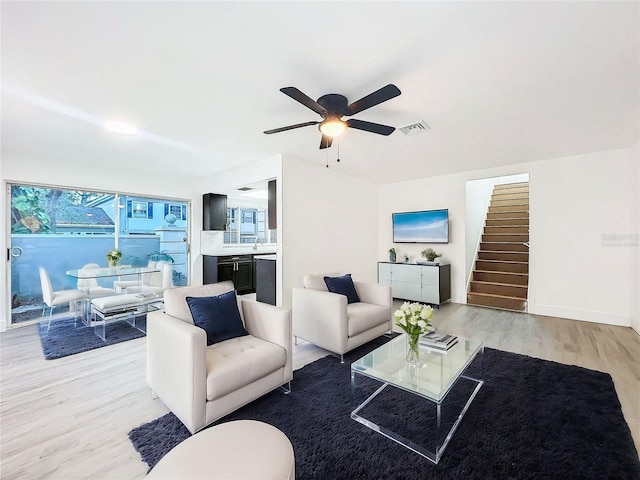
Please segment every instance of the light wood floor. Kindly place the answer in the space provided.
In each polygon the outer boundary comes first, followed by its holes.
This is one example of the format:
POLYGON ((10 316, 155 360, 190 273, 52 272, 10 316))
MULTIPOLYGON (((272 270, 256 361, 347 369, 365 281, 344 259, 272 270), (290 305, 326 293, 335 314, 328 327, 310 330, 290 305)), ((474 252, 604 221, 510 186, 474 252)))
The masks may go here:
MULTIPOLYGON (((159 400, 153 400, 145 383, 145 338, 139 339, 57 360, 43 360, 36 328, 32 325, 0 334, 0 479, 141 479, 148 470, 126 436, 131 429, 168 412, 159 400)), ((624 414, 634 436, 636 447, 640 451, 640 337, 629 328, 617 327, 451 304, 444 306, 434 314, 434 324, 441 330, 481 340, 489 347, 607 372, 613 377, 624 414)), ((302 341, 294 350, 294 362, 296 369, 328 353, 302 341)), ((336 359, 336 368, 349 368, 347 364, 341 365, 336 359)))

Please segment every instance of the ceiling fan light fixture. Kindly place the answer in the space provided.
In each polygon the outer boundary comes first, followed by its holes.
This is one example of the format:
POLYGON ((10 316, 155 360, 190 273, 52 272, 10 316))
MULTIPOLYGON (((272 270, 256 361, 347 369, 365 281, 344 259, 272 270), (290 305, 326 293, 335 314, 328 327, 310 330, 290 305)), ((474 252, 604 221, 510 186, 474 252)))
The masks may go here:
POLYGON ((319 130, 325 135, 329 137, 336 137, 341 135, 347 129, 347 124, 343 121, 336 117, 330 117, 319 124, 319 130))

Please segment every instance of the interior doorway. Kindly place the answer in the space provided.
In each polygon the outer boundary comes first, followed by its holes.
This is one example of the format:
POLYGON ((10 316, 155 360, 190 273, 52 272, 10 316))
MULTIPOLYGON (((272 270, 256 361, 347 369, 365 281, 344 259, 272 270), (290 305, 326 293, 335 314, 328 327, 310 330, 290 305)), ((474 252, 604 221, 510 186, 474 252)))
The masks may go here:
POLYGON ((468 181, 466 185, 465 235, 467 286, 466 303, 470 304, 517 311, 527 311, 529 263, 529 173, 524 174, 498 177, 468 181))

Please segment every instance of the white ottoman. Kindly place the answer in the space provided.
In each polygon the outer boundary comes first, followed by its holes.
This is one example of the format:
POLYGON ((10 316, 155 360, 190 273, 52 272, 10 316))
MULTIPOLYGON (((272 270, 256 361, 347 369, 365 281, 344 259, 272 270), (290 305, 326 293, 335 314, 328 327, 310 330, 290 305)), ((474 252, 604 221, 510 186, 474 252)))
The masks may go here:
POLYGON ((221 424, 201 431, 179 444, 162 458, 145 478, 154 480, 165 479, 259 480, 293 480, 295 476, 295 464, 293 448, 286 435, 276 428, 266 423, 250 420, 241 420, 221 424))

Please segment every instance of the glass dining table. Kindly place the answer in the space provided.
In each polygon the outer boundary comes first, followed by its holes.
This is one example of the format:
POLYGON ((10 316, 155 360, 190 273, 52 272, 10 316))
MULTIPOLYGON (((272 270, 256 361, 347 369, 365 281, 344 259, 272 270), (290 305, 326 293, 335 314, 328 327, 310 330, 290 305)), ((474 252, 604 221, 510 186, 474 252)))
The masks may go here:
POLYGON ((145 313, 152 309, 157 309, 162 302, 162 294, 156 295, 130 294, 118 292, 99 285, 97 280, 108 278, 136 278, 139 292, 142 285, 144 276, 162 271, 157 267, 142 267, 122 266, 114 267, 84 268, 66 271, 66 275, 78 279, 78 288, 88 294, 87 298, 75 301, 72 307, 76 315, 87 325, 101 328, 101 332, 96 328, 96 334, 105 340, 105 327, 107 323, 127 319, 135 328, 135 317, 145 313))
POLYGON ((133 276, 137 276, 140 282, 142 279, 142 275, 160 272, 160 268, 150 267, 115 266, 115 267, 82 268, 68 271, 65 274, 79 280, 87 280, 104 278, 125 276, 129 277, 133 276))

